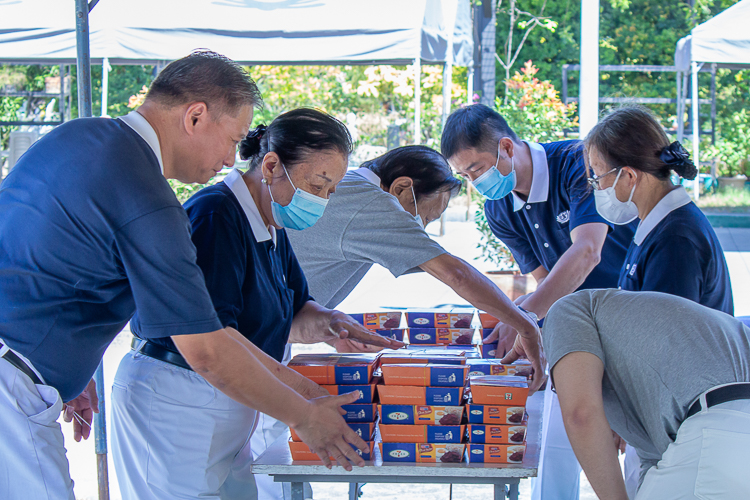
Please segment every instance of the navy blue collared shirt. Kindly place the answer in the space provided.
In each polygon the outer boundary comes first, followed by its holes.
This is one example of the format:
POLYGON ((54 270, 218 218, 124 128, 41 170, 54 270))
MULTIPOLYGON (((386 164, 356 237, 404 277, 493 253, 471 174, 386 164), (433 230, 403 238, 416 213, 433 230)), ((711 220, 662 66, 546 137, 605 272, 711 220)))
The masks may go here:
POLYGON ((729 272, 719 240, 709 222, 682 187, 677 187, 659 202, 639 226, 633 242, 630 246, 619 279, 619 288, 632 291, 655 291, 679 296, 696 302, 707 307, 733 315, 733 300, 729 272))
POLYGON ((488 200, 485 204, 485 214, 492 232, 510 249, 522 273, 529 273, 541 266, 549 272, 572 244, 570 233, 574 228, 587 223, 603 223, 610 228, 601 252, 601 260, 578 289, 615 288, 628 246, 632 240, 636 226, 635 222, 621 226, 614 226, 603 219, 597 212, 593 193, 588 187, 581 141, 564 141, 547 144, 529 144, 533 165, 533 178, 528 200, 523 201, 514 193, 499 200, 488 200))
MULTIPOLYGON (((307 283, 284 229, 275 231, 275 240, 262 223, 251 196, 237 170, 224 181, 202 189, 184 204, 192 225, 192 238, 197 250, 197 262, 203 272, 208 290, 222 325, 234 328, 267 354, 278 361, 282 360, 294 315, 311 299, 307 283), (242 204, 235 192, 244 198, 242 204)), ((174 350, 172 339, 158 339, 157 343, 174 350)), ((139 314, 135 315, 131 325, 137 334, 139 314)))
POLYGON ((0 337, 8 346, 27 357, 49 385, 57 389, 65 402, 78 396, 89 382, 107 346, 132 316, 137 306, 142 320, 141 336, 149 338, 214 331, 221 328, 196 261, 195 249, 190 240, 189 220, 163 175, 153 146, 121 119, 88 118, 70 121, 54 129, 27 151, 0 186, 0 337))

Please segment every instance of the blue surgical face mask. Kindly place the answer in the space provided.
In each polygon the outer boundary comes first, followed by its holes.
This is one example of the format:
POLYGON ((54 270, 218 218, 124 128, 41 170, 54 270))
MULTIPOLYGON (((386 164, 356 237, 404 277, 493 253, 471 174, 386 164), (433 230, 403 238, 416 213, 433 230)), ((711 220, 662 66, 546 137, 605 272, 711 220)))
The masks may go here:
POLYGON ((514 164, 514 158, 511 156, 511 171, 508 175, 504 176, 500 173, 497 167, 500 157, 500 149, 498 146, 498 157, 495 165, 478 177, 472 183, 479 193, 491 200, 498 200, 503 198, 509 194, 516 186, 517 179, 514 164))
POLYGON ((295 187, 284 166, 282 164, 285 173, 295 191, 291 201, 287 206, 283 206, 273 200, 270 185, 268 185, 269 192, 272 200, 272 213, 275 223, 282 227, 297 230, 304 230, 314 225, 320 218, 323 214, 329 200, 314 195, 295 187))

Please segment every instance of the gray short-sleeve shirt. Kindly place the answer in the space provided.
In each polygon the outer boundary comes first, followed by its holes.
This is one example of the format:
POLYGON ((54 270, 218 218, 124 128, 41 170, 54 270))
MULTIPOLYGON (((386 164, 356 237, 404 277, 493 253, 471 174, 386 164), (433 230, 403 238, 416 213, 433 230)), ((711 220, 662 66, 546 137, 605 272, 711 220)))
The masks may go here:
POLYGON ((677 296, 654 292, 632 292, 608 289, 581 291, 565 297, 554 304, 545 320, 543 332, 544 347, 551 368, 566 354, 573 352, 589 352, 600 358, 604 364, 603 395, 606 415, 612 429, 636 449, 645 468, 658 461, 674 437, 690 406, 701 393, 720 385, 739 382, 750 382, 750 330, 734 317, 677 296))
POLYGON ((396 198, 382 189, 376 176, 369 171, 364 173, 370 180, 357 171, 349 171, 338 185, 327 206, 323 216, 315 225, 302 231, 287 230, 287 234, 308 282, 311 294, 321 304, 332 309, 343 301, 361 280, 373 264, 380 264, 397 277, 446 252, 438 243, 434 242, 409 213, 403 209, 396 198))

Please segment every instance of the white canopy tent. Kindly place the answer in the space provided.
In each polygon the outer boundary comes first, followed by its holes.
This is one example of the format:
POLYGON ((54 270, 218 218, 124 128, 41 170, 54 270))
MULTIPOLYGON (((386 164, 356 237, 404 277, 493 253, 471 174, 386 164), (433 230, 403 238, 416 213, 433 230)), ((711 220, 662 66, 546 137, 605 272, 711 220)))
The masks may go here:
MULTIPOLYGON (((694 28, 689 36, 682 38, 677 44, 675 55, 675 64, 678 71, 692 74, 691 104, 693 144, 693 157, 697 164, 699 157, 699 138, 700 130, 698 96, 698 74, 704 64, 708 63, 727 68, 744 68, 750 66, 750 16, 750 0, 742 0, 718 15, 694 28)), ((683 92, 678 92, 678 121, 683 119, 686 99, 683 92)), ((699 195, 699 178, 695 178, 694 195, 697 199, 699 195)))
MULTIPOLYGON (((473 56, 472 22, 468 0, 204 0, 101 0, 90 13, 90 59, 96 64, 159 64, 182 57, 197 48, 209 48, 243 64, 311 65, 368 64, 415 64, 418 72, 420 63, 443 63, 446 67, 444 82, 450 82, 451 65, 469 66, 473 56)), ((0 0, 0 62, 23 64, 75 64, 76 58, 74 0, 0 0)), ((415 136, 420 137, 419 109, 417 105, 415 121, 415 136)), ((420 88, 415 84, 417 104, 420 88)))

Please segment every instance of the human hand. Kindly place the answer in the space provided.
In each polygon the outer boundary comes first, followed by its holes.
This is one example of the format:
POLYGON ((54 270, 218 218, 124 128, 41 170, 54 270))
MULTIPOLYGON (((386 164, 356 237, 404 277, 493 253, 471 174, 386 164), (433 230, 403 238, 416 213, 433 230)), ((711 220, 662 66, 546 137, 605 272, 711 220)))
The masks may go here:
POLYGON ((366 453, 370 451, 367 443, 352 430, 338 413, 342 405, 351 404, 359 398, 359 392, 355 391, 341 395, 316 398, 309 401, 310 405, 301 422, 293 428, 300 437, 321 459, 326 467, 330 469, 332 465, 331 456, 346 470, 351 472, 353 463, 358 466, 364 466, 364 459, 353 449, 351 445, 366 453))
POLYGON ((64 404, 63 418, 65 422, 69 422, 73 421, 74 440, 79 443, 82 437, 85 441, 89 437, 93 418, 93 413, 99 413, 98 404, 98 397, 96 393, 96 386, 93 378, 89 383, 84 391, 76 398, 64 404))
POLYGON ((529 396, 539 389, 546 379, 545 369, 547 364, 546 358, 543 350, 542 343, 541 331, 535 321, 530 318, 530 321, 533 326, 531 333, 518 334, 511 350, 502 358, 501 363, 508 364, 513 362, 522 357, 528 358, 531 362, 533 371, 532 378, 529 388, 529 396))
POLYGON ((347 339, 336 339, 328 343, 335 348, 337 352, 344 353, 372 353, 381 351, 383 348, 379 346, 367 345, 357 341, 346 338, 347 339))
POLYGON ((489 343, 498 342, 495 357, 498 358, 502 358, 507 353, 512 350, 517 335, 517 331, 504 323, 498 323, 491 334, 482 342, 486 344, 489 343))
POLYGON ((387 338, 375 333, 369 331, 351 317, 338 311, 332 311, 329 329, 331 334, 342 340, 346 339, 359 342, 359 343, 382 348, 398 349, 406 345, 402 342, 387 338))

